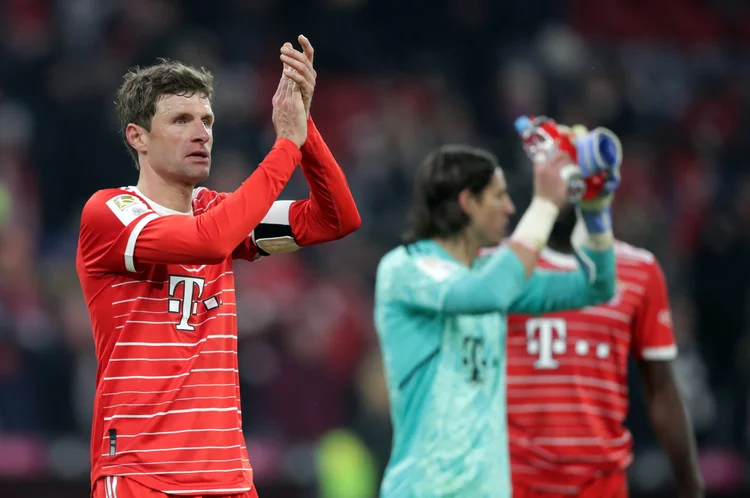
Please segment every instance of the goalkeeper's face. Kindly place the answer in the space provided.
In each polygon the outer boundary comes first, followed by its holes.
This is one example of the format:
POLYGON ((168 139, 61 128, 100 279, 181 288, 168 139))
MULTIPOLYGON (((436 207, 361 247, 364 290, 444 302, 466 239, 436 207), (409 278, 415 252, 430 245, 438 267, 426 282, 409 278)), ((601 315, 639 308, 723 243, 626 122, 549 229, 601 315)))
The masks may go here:
POLYGON ((214 117, 209 100, 197 94, 191 96, 167 95, 157 101, 155 114, 152 120, 150 132, 143 130, 143 148, 138 152, 143 152, 149 164, 156 174, 168 181, 194 185, 206 179, 210 169, 213 140, 212 130, 214 117))
POLYGON ((471 196, 467 204, 467 210, 470 220, 469 230, 482 247, 489 247, 498 245, 502 240, 510 218, 516 211, 507 189, 507 184, 502 170, 498 169, 485 189, 476 196, 471 196))

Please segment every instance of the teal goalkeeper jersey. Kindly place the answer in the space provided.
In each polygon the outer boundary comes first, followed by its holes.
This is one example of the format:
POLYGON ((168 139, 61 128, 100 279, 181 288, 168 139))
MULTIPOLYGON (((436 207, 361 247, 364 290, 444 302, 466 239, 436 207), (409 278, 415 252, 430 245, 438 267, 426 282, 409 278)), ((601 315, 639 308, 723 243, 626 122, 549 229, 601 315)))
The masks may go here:
POLYGON ((471 268, 457 262, 434 241, 420 241, 391 251, 383 257, 378 268, 375 293, 375 323, 382 350, 389 393, 394 434, 392 453, 381 488, 381 498, 502 498, 511 497, 505 398, 505 355, 506 317, 508 312, 541 313, 598 304, 611 299, 615 288, 614 251, 581 251, 581 271, 565 273, 536 270, 529 279, 521 262, 509 248, 502 248, 490 255, 476 260, 471 268))

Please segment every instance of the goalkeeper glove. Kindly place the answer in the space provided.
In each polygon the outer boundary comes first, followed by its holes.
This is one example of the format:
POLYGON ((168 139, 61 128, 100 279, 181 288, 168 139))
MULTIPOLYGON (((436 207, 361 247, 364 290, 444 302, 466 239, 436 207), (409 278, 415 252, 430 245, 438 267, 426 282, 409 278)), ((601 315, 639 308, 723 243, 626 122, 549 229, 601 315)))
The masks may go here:
POLYGON ((611 232, 611 205, 615 192, 621 182, 620 167, 622 160, 622 149, 619 139, 611 130, 601 127, 589 131, 583 126, 577 125, 571 128, 578 157, 578 163, 587 179, 587 189, 582 200, 577 204, 577 209, 590 235, 601 235, 611 232))

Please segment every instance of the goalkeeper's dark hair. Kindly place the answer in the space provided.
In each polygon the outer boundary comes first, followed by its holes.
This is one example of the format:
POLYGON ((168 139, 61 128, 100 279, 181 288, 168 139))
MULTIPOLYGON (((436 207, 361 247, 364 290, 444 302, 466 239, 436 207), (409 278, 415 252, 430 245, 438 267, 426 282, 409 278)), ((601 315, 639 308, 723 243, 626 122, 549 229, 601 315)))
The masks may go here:
POLYGON ((468 225, 469 217, 461 208, 458 201, 459 194, 467 188, 474 196, 480 195, 489 184, 500 165, 493 154, 484 150, 464 145, 447 145, 437 149, 428 155, 419 168, 415 182, 409 228, 402 238, 409 243, 425 239, 450 237, 456 235, 468 225))
POLYGON ((130 146, 125 135, 125 131, 129 123, 137 124, 150 132, 152 120, 155 114, 157 101, 165 96, 174 95, 189 97, 197 93, 202 97, 211 101, 213 96, 213 77, 211 73, 203 68, 199 69, 182 63, 161 58, 156 64, 144 68, 136 67, 132 69, 124 76, 122 85, 117 91, 115 104, 122 134, 126 145, 138 168, 139 168, 137 152, 130 146))

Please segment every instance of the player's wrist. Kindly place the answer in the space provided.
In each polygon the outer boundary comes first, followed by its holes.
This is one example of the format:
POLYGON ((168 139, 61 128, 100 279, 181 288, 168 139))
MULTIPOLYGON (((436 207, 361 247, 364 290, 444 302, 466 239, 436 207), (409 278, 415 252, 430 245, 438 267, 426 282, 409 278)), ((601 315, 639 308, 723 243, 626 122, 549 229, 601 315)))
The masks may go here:
POLYGON ((581 218, 583 221, 589 234, 594 235, 602 234, 612 230, 611 208, 607 206, 602 209, 597 211, 590 211, 582 209, 580 211, 581 218))
POLYGON ((598 212, 608 208, 612 203, 614 199, 614 193, 611 193, 589 200, 580 201, 578 204, 582 212, 598 212))
POLYGON ((278 137, 269 155, 275 152, 277 155, 281 150, 290 156, 291 162, 296 166, 301 161, 302 153, 300 146, 290 139, 285 137, 278 137))
POLYGON ((559 209, 557 205, 548 199, 539 196, 535 196, 519 222, 511 237, 511 241, 516 242, 534 251, 539 251, 546 246, 553 227, 559 214, 559 209))
POLYGON ((599 211, 587 211, 580 208, 576 210, 579 220, 573 232, 571 239, 572 244, 576 247, 587 247, 593 250, 602 251, 611 247, 614 241, 614 237, 612 227, 611 208, 608 206, 599 211))
POLYGON ((278 136, 274 144, 274 148, 295 147, 293 148, 299 149, 300 147, 295 141, 290 138, 286 136, 278 136))

